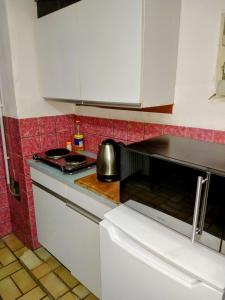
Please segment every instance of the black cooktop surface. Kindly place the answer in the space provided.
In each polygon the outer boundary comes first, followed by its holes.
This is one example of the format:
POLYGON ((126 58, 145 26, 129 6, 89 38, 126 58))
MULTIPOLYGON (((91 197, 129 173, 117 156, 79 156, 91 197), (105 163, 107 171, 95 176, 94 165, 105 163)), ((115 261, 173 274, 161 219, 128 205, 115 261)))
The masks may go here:
POLYGON ((74 172, 84 168, 88 168, 96 164, 96 159, 94 159, 90 157, 77 152, 70 151, 66 149, 62 148, 57 148, 55 149, 51 149, 45 152, 38 153, 33 156, 33 158, 54 167, 59 169, 63 172, 72 174, 74 172))

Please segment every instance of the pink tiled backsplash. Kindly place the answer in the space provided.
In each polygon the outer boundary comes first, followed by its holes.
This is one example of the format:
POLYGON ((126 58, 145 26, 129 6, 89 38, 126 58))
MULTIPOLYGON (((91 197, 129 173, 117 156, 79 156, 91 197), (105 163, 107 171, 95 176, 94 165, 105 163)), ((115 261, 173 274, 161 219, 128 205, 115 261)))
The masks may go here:
POLYGON ((97 152, 99 143, 103 140, 107 138, 112 138, 119 141, 123 142, 127 144, 165 134, 176 136, 180 136, 187 137, 193 139, 200 140, 208 142, 223 143, 225 144, 225 131, 221 131, 208 129, 195 128, 180 126, 158 124, 128 121, 118 120, 114 120, 99 118, 83 116, 78 116, 76 117, 81 123, 81 130, 84 134, 85 140, 85 148, 90 151, 97 152))
POLYGON ((1 137, 0 140, 0 237, 5 235, 11 232, 12 228, 11 227, 11 220, 9 204, 8 197, 6 181, 5 174, 4 161, 3 154, 1 137))
MULTIPOLYGON (((11 209, 12 226, 13 230, 23 242, 32 248, 38 247, 38 243, 36 230, 34 208, 32 189, 29 167, 26 161, 31 158, 34 153, 57 147, 65 147, 67 141, 72 140, 75 129, 75 119, 80 120, 80 130, 84 134, 85 142, 85 149, 97 153, 99 144, 106 138, 112 138, 127 144, 149 138, 165 134, 188 137, 194 139, 203 140, 208 142, 225 143, 225 131, 219 131, 208 129, 193 128, 187 127, 128 121, 82 116, 71 115, 21 119, 17 119, 8 117, 4 117, 7 147, 9 156, 10 173, 11 177, 19 182, 21 194, 21 200, 19 203, 10 193, 7 200, 7 190, 5 182, 2 180, 0 186, 0 217, 4 218, 5 222, 0 225, 0 236, 7 233, 11 230, 11 225, 9 221, 9 210, 6 205, 9 201, 11 209)), ((0 165, 3 163, 0 158, 0 165)), ((0 174, 1 177, 5 174, 0 174)))

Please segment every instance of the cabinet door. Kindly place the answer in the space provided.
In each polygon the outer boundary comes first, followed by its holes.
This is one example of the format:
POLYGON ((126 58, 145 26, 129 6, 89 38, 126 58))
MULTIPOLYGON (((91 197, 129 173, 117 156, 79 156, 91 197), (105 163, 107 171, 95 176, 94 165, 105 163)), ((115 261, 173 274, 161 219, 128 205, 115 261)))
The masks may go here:
POLYGON ((64 203, 52 195, 43 190, 38 187, 33 185, 34 200, 38 239, 41 245, 45 247, 57 258, 65 265, 69 268, 68 253, 68 248, 64 242, 69 239, 70 234, 67 227, 66 222, 66 207, 64 203))
MULTIPOLYGON (((124 231, 105 220, 100 225, 101 266, 102 284, 102 300, 135 300, 139 299, 144 300, 160 300, 164 299, 173 300, 197 300, 201 299, 208 300, 222 300, 223 296, 222 291, 219 291, 210 286, 193 274, 189 273, 184 269, 177 267, 171 263, 165 258, 157 253, 157 247, 153 250, 148 248, 147 243, 141 239, 143 231, 148 232, 143 221, 142 232, 138 233, 139 241, 134 239, 127 234, 126 228, 124 231)), ((177 246, 174 255, 179 255, 179 246, 177 246)), ((135 220, 132 224, 136 231, 135 220)), ((170 242, 168 238, 167 242, 170 242)))
MULTIPOLYGON (((70 270, 72 274, 92 292, 97 296, 100 297, 101 292, 100 285, 100 271, 99 236, 99 225, 95 222, 99 219, 92 216, 93 221, 82 214, 83 209, 76 206, 76 205, 65 203, 49 193, 38 187, 33 185, 36 218, 38 237, 39 242, 45 247, 70 270)), ((88 215, 88 211, 83 214, 88 215)))
POLYGON ((70 268, 71 272, 89 289, 97 296, 100 297, 101 293, 100 288, 100 258, 99 225, 86 217, 82 215, 74 209, 72 203, 70 207, 66 206, 66 218, 67 230, 70 234, 65 236, 70 239, 66 243, 69 247, 68 259, 71 261, 70 268))
POLYGON ((79 2, 41 18, 37 22, 37 46, 38 62, 40 74, 40 84, 42 96, 46 98, 65 99, 80 99, 79 65, 78 48, 79 43, 77 36, 77 16, 80 2, 79 2))
POLYGON ((93 101, 135 104, 140 103, 141 69, 142 39, 142 0, 137 0, 133 1, 127 0, 84 0, 80 2, 79 22, 80 60, 81 92, 81 98, 84 100, 93 101))

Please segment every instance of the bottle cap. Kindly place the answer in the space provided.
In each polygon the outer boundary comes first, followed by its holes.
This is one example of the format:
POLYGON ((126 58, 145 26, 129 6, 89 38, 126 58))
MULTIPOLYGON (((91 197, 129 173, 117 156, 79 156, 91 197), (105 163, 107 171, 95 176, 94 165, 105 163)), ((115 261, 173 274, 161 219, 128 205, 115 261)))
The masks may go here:
POLYGON ((71 141, 67 141, 66 144, 69 145, 67 144, 72 144, 72 142, 71 141))
POLYGON ((83 137, 83 134, 76 134, 75 133, 74 138, 79 139, 83 139, 84 135, 83 137))

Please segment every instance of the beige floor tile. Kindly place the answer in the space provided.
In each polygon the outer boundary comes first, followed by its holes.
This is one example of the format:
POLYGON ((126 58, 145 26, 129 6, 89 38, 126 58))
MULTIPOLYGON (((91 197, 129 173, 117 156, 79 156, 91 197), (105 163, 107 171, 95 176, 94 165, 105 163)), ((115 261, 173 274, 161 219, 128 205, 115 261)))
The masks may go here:
POLYGON ((23 267, 22 266, 18 261, 16 261, 0 269, 0 280, 14 273, 23 267))
POLYGON ((47 251, 47 250, 42 247, 34 251, 39 257, 41 259, 44 261, 46 261, 51 257, 53 256, 47 251))
POLYGON ((70 290, 68 288, 54 273, 50 273, 40 279, 40 281, 42 284, 47 290, 55 299, 61 296, 67 292, 68 291, 70 290))
POLYGON ((60 266, 61 265, 59 261, 57 261, 54 257, 50 257, 52 258, 49 258, 46 262, 49 266, 51 269, 52 270, 53 270, 60 266))
POLYGON ((32 270, 33 275, 37 278, 39 279, 40 278, 52 271, 52 270, 48 264, 46 263, 42 263, 41 265, 36 268, 32 270))
POLYGON ((27 250, 23 255, 21 255, 19 259, 25 264, 27 268, 31 270, 37 267, 42 264, 42 261, 37 257, 35 253, 34 254, 31 250, 27 250))
POLYGON ((18 299, 19 300, 39 300, 43 298, 46 294, 40 287, 37 287, 35 288, 23 296, 18 299))
POLYGON ((15 284, 9 276, 1 281, 0 282, 0 296, 1 296, 3 300, 14 300, 21 296, 22 295, 18 288, 17 288, 15 284))
POLYGON ((7 265, 16 260, 16 258, 7 247, 3 247, 5 248, 0 249, 0 262, 3 266, 7 265))
POLYGON ((74 294, 75 293, 80 299, 83 299, 89 295, 90 293, 90 291, 85 287, 81 284, 80 284, 77 286, 72 290, 74 294))
POLYGON ((59 298, 59 300, 80 300, 77 296, 70 292, 65 295, 59 298))
POLYGON ((4 247, 5 247, 5 245, 1 239, 0 241, 0 249, 4 247))
POLYGON ((35 287, 36 287, 37 284, 36 283, 32 278, 27 272, 25 269, 22 269, 12 275, 12 278, 16 284, 20 289, 23 293, 24 294, 25 294, 35 287))
POLYGON ((86 300, 99 300, 95 295, 91 294, 86 298, 84 299, 86 300))
POLYGON ((75 277, 71 275, 71 272, 67 270, 64 266, 59 266, 54 272, 71 288, 73 288, 79 284, 79 282, 75 277))
POLYGON ((12 251, 15 251, 23 247, 24 247, 24 245, 14 234, 10 234, 3 238, 4 241, 7 245, 12 251))
POLYGON ((22 256, 27 250, 30 250, 26 247, 24 247, 14 252, 14 254, 18 257, 22 256))

